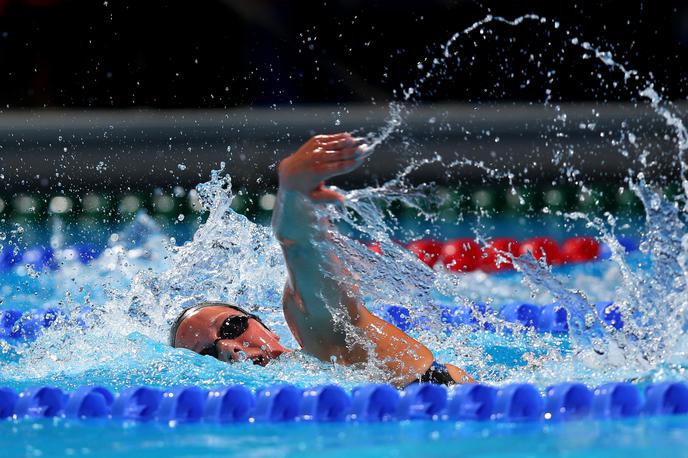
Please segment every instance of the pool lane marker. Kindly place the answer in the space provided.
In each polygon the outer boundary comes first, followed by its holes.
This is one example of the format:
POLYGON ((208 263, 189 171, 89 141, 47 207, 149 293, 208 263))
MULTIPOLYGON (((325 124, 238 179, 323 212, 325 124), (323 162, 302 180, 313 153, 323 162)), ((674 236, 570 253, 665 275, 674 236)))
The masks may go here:
MULTIPOLYGON (((553 239, 546 237, 536 237, 521 242, 508 238, 496 238, 482 248, 472 239, 456 239, 443 242, 429 239, 417 240, 406 245, 421 261, 432 267, 439 262, 445 265, 448 270, 456 272, 467 272, 479 269, 491 273, 513 270, 510 261, 502 262, 497 260, 500 252, 509 252, 515 257, 530 251, 538 260, 544 256, 548 263, 555 265, 589 262, 602 259, 607 259, 612 255, 608 246, 600 244, 590 237, 572 237, 565 240, 560 247, 553 239)), ((57 270, 63 262, 77 260, 83 264, 87 264, 98 258, 104 249, 89 243, 80 243, 56 250, 46 245, 37 245, 25 250, 19 250, 16 246, 6 245, 0 250, 0 271, 9 271, 18 266, 29 266, 36 271, 45 270, 57 270)), ((618 238, 619 242, 627 252, 638 251, 638 241, 628 238, 618 238)), ((374 242, 365 244, 372 250, 381 255, 380 245, 374 242)))
MULTIPOLYGON (((559 303, 553 303, 542 306, 523 302, 506 303, 496 311, 484 303, 479 302, 469 305, 435 304, 440 314, 440 320, 448 333, 459 326, 469 326, 473 328, 493 332, 497 331, 494 322, 495 317, 507 323, 520 324, 525 330, 532 329, 540 333, 549 333, 555 335, 568 335, 569 310, 559 303)), ((58 319, 65 320, 70 319, 68 314, 54 307, 46 307, 22 311, 11 309, 0 310, 0 339, 12 344, 33 341, 47 328, 51 327, 58 319)), ((413 318, 410 308, 396 305, 372 307, 373 311, 403 331, 410 331, 427 327, 427 320, 413 318)), ((620 309, 610 301, 603 301, 592 304, 594 310, 605 326, 618 330, 622 329, 624 324, 620 309)), ((87 311, 82 310, 78 322, 83 325, 87 311)), ((513 332, 508 327, 500 331, 506 333, 513 332)))
POLYGON ((682 415, 688 413, 688 386, 682 382, 663 382, 649 385, 642 389, 629 383, 607 383, 592 389, 581 383, 559 383, 546 388, 543 395, 535 385, 523 383, 510 384, 498 387, 481 384, 460 385, 448 388, 440 385, 413 384, 401 391, 384 384, 372 384, 356 387, 350 392, 334 384, 322 385, 304 389, 288 384, 276 384, 252 391, 241 385, 227 386, 208 390, 193 386, 181 386, 163 390, 151 387, 137 386, 124 389, 116 395, 100 386, 83 386, 70 393, 49 386, 29 388, 20 393, 8 388, 0 388, 0 419, 7 421, 28 421, 49 418, 59 418, 84 420, 97 418, 115 421, 158 422, 172 426, 193 423, 374 422, 385 422, 417 420, 442 421, 555 422, 593 419, 614 419, 668 415, 682 415))

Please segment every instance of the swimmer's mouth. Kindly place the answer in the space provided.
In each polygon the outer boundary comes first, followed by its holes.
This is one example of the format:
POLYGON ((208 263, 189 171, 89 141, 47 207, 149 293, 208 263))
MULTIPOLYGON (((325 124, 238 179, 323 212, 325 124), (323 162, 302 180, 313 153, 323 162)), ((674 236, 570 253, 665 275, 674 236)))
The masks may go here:
POLYGON ((270 360, 271 359, 264 356, 259 356, 251 359, 254 365, 259 365, 264 367, 265 366, 269 363, 270 360))

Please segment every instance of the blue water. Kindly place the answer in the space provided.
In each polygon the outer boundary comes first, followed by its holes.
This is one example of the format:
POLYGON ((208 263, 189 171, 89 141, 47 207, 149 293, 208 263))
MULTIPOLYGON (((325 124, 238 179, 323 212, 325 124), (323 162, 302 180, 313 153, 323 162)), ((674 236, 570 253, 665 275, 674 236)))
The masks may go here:
POLYGON ((4 457, 71 456, 125 457, 131 456, 196 458, 226 456, 267 457, 311 456, 316 457, 396 457, 437 456, 528 457, 560 456, 593 458, 597 457, 688 456, 688 418, 660 417, 618 421, 591 421, 561 424, 524 424, 413 422, 373 424, 308 424, 238 425, 222 426, 201 424, 180 426, 173 428, 157 424, 119 424, 92 422, 45 421, 37 422, 0 422, 0 448, 4 457))
MULTIPOLYGON (((144 309, 134 309, 129 302, 120 302, 120 295, 139 287, 140 274, 152 271, 156 279, 176 270, 157 259, 119 259, 119 268, 126 267, 132 270, 113 270, 112 249, 108 249, 100 258, 87 265, 74 261, 64 262, 62 268, 55 271, 45 270, 33 275, 21 266, 1 274, 3 308, 25 310, 49 306, 72 311, 72 317, 80 316, 86 323, 67 319, 54 325, 34 342, 11 341, 0 353, 0 361, 7 363, 0 371, 0 385, 21 389, 31 385, 49 384, 71 389, 83 384, 99 384, 115 390, 136 384, 143 384, 166 387, 182 384, 192 384, 208 387, 229 383, 240 383, 256 388, 273 382, 287 382, 305 386, 334 381, 348 387, 371 380, 368 374, 324 363, 300 353, 286 357, 262 370, 247 362, 228 365, 183 349, 173 349, 166 345, 166 326, 161 328, 148 323, 155 318, 144 309)), ((590 384, 622 378, 629 373, 624 367, 607 372, 580 365, 573 356, 569 336, 542 334, 520 329, 496 318, 495 325, 507 332, 478 331, 468 326, 447 331, 440 321, 440 310, 429 306, 423 314, 424 328, 413 327, 410 333, 428 344, 439 360, 456 362, 483 381, 491 383, 518 381, 534 382, 543 387, 559 381, 590 378, 590 384)), ((515 272, 488 275, 481 272, 466 274, 450 274, 453 281, 459 281, 465 298, 490 303, 496 310, 503 304, 519 300, 542 304, 553 302, 553 296, 547 292, 536 295, 522 285, 523 275, 515 272)), ((614 299, 614 284, 609 282, 618 272, 613 262, 604 260, 585 264, 555 267, 553 272, 559 280, 573 288, 583 283, 590 303, 614 299)), ((274 291, 264 288, 251 292, 264 298, 257 309, 270 325, 291 348, 298 348, 281 317, 279 279, 272 278, 274 291)), ((628 263, 647 267, 646 256, 636 253, 628 257, 628 263)), ((632 367, 632 376, 653 380, 657 373, 654 369, 643 373, 632 367)), ((451 302, 452 296, 436 291, 431 295, 436 301, 451 302)), ((396 303, 388 299, 385 303, 369 302, 371 309, 396 303)), ((129 252, 140 252, 141 248, 132 248, 129 252)))
MULTIPOLYGON (((422 194, 402 178, 419 164, 400 163, 400 177, 379 187, 347 191, 348 211, 330 206, 322 211, 342 228, 343 232, 379 242, 385 255, 374 254, 357 240, 337 238, 336 253, 358 280, 361 292, 372 310, 392 302, 409 308, 416 319, 424 318, 424 326, 410 332, 433 351, 438 359, 461 366, 484 383, 531 382, 542 388, 557 382, 579 380, 591 386, 624 379, 638 384, 663 380, 685 380, 688 243, 684 200, 667 201, 652 189, 667 177, 652 177, 642 139, 622 120, 612 133, 600 132, 622 155, 637 154, 627 185, 643 200, 646 212, 641 252, 626 256, 613 235, 635 230, 611 215, 538 213, 502 222, 485 213, 466 219, 459 213, 456 221, 419 220, 411 223, 386 219, 384 208, 394 200, 424 212, 424 203, 437 203, 434 193, 422 194), (482 240, 495 236, 561 234, 561 228, 571 235, 594 234, 611 246, 613 259, 596 263, 550 269, 527 256, 514 261, 519 272, 495 275, 478 272, 462 275, 428 268, 394 242, 429 235, 439 238, 473 235, 482 240), (494 319, 498 334, 462 326, 447 334, 434 302, 440 299, 457 304, 484 301, 494 306, 515 300, 544 304, 559 300, 576 313, 569 336, 562 337, 530 332, 494 319), (625 325, 619 332, 605 327, 595 318, 591 304, 610 299, 619 304, 625 325)), ((208 212, 207 219, 190 238, 171 239, 151 218, 140 214, 134 222, 106 229, 108 248, 89 266, 64 257, 63 246, 89 239, 74 238, 68 225, 52 224, 48 237, 62 267, 51 272, 21 266, 0 275, 2 307, 24 309, 45 305, 58 308, 69 314, 32 342, 17 344, 0 343, 0 385, 16 388, 46 384, 71 389, 83 384, 99 384, 115 390, 138 384, 165 387, 190 384, 206 387, 239 383, 253 389, 276 382, 289 382, 303 387, 333 382, 348 388, 380 379, 375 367, 352 368, 324 363, 297 351, 261 369, 247 361, 231 365, 166 345, 168 326, 183 308, 203 300, 224 300, 258 312, 288 347, 298 347, 283 321, 280 300, 286 272, 281 252, 269 229, 231 211, 231 171, 218 170, 197 188, 208 212)), ((240 454, 250 456, 328 455, 414 456, 431 454, 501 456, 617 456, 685 454, 687 417, 559 424, 408 422, 381 424, 186 425, 126 424, 112 422, 0 421, 0 448, 4 456, 83 456, 88 455, 211 456, 240 454)), ((685 180, 688 135, 680 119, 645 80, 588 43, 566 36, 566 45, 598 63, 603 89, 611 83, 629 87, 629 99, 646 99, 677 144, 673 159, 685 180)), ((567 119, 558 106, 550 104, 550 90, 545 104, 553 110, 553 123, 543 127, 543 145, 568 182, 584 191, 588 183, 566 164, 557 129, 567 119)), ((511 22, 489 17, 451 38, 416 88, 435 75, 453 54, 452 42, 493 22, 514 25, 524 22, 557 30, 560 24, 530 16, 511 22)), ((529 179, 504 161, 504 170, 486 170, 486 185, 496 179, 516 185, 529 179)), ((385 141, 404 120, 397 105, 386 128, 367 137, 372 145, 385 141)), ((26 246, 38 238, 29 224, 15 230, 8 242, 26 246)), ((459 176, 462 162, 447 163, 447 177, 459 176)), ((594 130, 596 113, 592 113, 584 129, 594 130)), ((419 91, 404 90, 404 99, 415 99, 419 91)))
MULTIPOLYGON (((214 457, 219 454, 255 456, 417 456, 434 453, 460 457, 467 453, 489 456, 550 456, 557 453, 569 456, 640 456, 651 451, 674 450, 688 441, 688 417, 562 424, 542 423, 527 424, 428 422, 396 422, 384 424, 310 424, 306 423, 219 425, 205 424, 169 426, 157 423, 141 424, 93 420, 84 422, 61 419, 38 421, 0 421, 0 448, 5 456, 163 456, 214 457)), ((350 387, 369 380, 366 375, 328 365, 302 354, 273 364, 262 370, 248 363, 230 365, 180 349, 171 349, 146 328, 119 333, 107 328, 108 317, 100 316, 89 330, 67 324, 49 331, 36 342, 4 348, 0 357, 5 365, 0 371, 0 385, 18 388, 47 384, 69 390, 84 384, 102 385, 116 391, 129 386, 142 384, 163 387, 191 384, 207 387, 238 383, 254 388, 281 381, 306 386, 334 382, 350 387)), ((431 343, 431 348, 442 359, 457 362, 456 353, 443 347, 450 341, 460 342, 466 368, 485 382, 533 381, 542 387, 563 380, 584 380, 592 385, 617 378, 623 371, 611 375, 564 360, 550 360, 552 351, 571 356, 569 337, 496 333, 459 329, 455 335, 414 331, 414 335, 431 343)), ((111 287, 113 278, 103 281, 109 271, 123 290, 136 283, 137 273, 150 268, 164 273, 165 263, 152 257, 125 259, 137 265, 134 275, 112 270, 109 251, 89 266, 68 262, 59 270, 32 275, 20 268, 2 274, 4 306, 31 308, 44 304, 64 306, 65 293, 77 305, 86 298, 97 308, 108 300, 100 285, 111 287), (78 283, 78 274, 87 276, 78 283)), ((585 281, 591 300, 611 299, 614 291, 607 282, 616 269, 610 260, 553 269, 556 276, 572 285, 585 281)), ((491 275, 476 273, 463 277, 476 285, 466 291, 484 300, 502 301, 532 294, 521 286, 521 273, 491 275)), ((278 294, 273 294, 272 307, 261 311, 287 342, 290 334, 279 321, 278 294)), ((667 378, 665 372, 647 371, 645 381, 667 378)), ((629 263, 637 265, 647 258, 640 253, 629 258, 629 263)))

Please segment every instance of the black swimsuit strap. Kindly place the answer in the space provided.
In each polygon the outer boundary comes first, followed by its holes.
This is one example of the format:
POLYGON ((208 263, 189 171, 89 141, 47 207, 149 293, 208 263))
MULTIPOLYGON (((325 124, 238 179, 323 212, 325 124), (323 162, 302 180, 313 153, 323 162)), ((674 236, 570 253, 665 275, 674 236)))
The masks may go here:
POLYGON ((434 384, 447 385, 447 386, 456 384, 456 381, 452 378, 447 369, 445 365, 435 362, 433 362, 429 369, 417 380, 421 383, 430 383, 434 384))

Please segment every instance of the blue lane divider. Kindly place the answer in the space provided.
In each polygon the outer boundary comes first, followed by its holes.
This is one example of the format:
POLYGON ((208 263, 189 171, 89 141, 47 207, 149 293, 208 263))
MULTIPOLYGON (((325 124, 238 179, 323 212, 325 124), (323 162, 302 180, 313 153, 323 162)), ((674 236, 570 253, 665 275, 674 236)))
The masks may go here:
POLYGON ((443 386, 428 384, 412 384, 404 390, 398 404, 396 415, 397 419, 431 419, 445 410, 447 402, 447 391, 443 386))
POLYGON ((46 268, 52 270, 58 269, 58 265, 54 257, 54 252, 50 247, 40 246, 36 246, 24 252, 21 259, 20 264, 32 267, 35 270, 40 270, 46 268))
MULTIPOLYGON (((460 325, 477 325, 482 321, 482 328, 491 331, 495 330, 494 324, 484 321, 485 317, 491 314, 498 314, 499 318, 509 322, 520 323, 525 326, 534 328, 539 332, 547 332, 555 334, 564 334, 568 332, 568 312, 565 307, 558 304, 549 304, 542 307, 533 304, 523 303, 506 304, 497 313, 484 303, 475 303, 473 307, 440 305, 441 311, 441 321, 449 328, 460 325)), ((50 308, 22 312, 15 310, 0 310, 0 340, 10 340, 28 341, 36 338, 44 328, 49 327, 63 313, 56 309, 50 308)), ((10 269, 19 264, 29 266, 36 270, 46 269, 55 269, 59 267, 54 251, 50 247, 36 246, 22 252, 17 251, 15 247, 5 246, 0 252, 0 271, 10 269)), ((392 305, 387 307, 384 314, 387 319, 401 329, 406 330, 425 324, 412 318, 409 309, 401 306, 392 305)), ((624 326, 620 310, 610 302, 601 302, 594 305, 598 314, 608 326, 620 329, 624 326)), ((78 244, 61 250, 63 256, 70 253, 72 257, 86 264, 97 258, 102 251, 93 244, 78 244)), ((638 250, 638 242, 632 239, 619 239, 620 243, 629 251, 638 250)))
POLYGON ((5 246, 0 253, 0 270, 8 270, 10 269, 21 260, 21 253, 17 251, 14 247, 9 246, 5 246))
POLYGON ((473 420, 482 421, 489 420, 495 410, 495 403, 497 392, 496 388, 490 386, 479 384, 471 384, 469 385, 461 385, 453 388, 452 393, 449 399, 446 415, 447 419, 452 420, 473 420))
POLYGON ((47 387, 40 387, 36 388, 31 388, 24 391, 18 397, 15 407, 14 415, 19 418, 26 417, 42 418, 59 416, 62 412, 68 397, 59 388, 47 387))
POLYGON ((649 385, 643 391, 631 383, 608 383, 592 389, 579 382, 556 384, 547 388, 543 394, 532 384, 518 383, 497 387, 481 384, 463 385, 447 388, 441 385, 413 384, 402 390, 383 384, 373 384, 356 387, 350 393, 336 385, 323 385, 304 389, 288 384, 273 385, 259 389, 254 393, 240 385, 220 387, 208 390, 193 386, 182 386, 164 390, 142 386, 126 388, 116 396, 104 387, 84 386, 69 394, 50 386, 29 388, 18 394, 9 388, 0 388, 0 419, 63 418, 86 420, 92 418, 139 422, 156 421, 172 425, 180 423, 286 422, 297 421, 322 422, 371 422, 412 420, 529 422, 538 421, 572 421, 588 419, 614 419, 643 416, 688 414, 688 385, 682 382, 665 382, 649 385))
POLYGON ((275 385, 263 388, 257 391, 256 396, 256 405, 253 416, 256 421, 269 422, 279 422, 292 421, 296 419, 299 413, 299 402, 302 396, 301 389, 290 385, 275 385))
POLYGON ((21 335, 18 327, 15 328, 15 324, 19 321, 23 314, 22 312, 15 310, 2 310, 0 313, 0 336, 3 340, 7 340, 11 338, 17 338, 21 335))
POLYGON ((16 410, 15 408, 18 397, 17 393, 13 390, 8 388, 0 388, 0 419, 4 419, 10 417, 14 414, 16 410))
POLYGON ((190 386, 188 387, 178 387, 164 392, 156 415, 157 420, 168 422, 195 422, 200 421, 203 416, 204 406, 207 393, 198 387, 190 386))
MULTIPOLYGON (((593 393, 583 383, 563 383, 558 385, 553 386, 546 388, 546 399, 545 410, 548 415, 548 419, 560 421, 576 420, 586 418, 590 415, 592 409, 593 397, 593 393)), ((688 392, 686 398, 688 400, 688 392)))
POLYGON ((129 387, 119 394, 113 403, 111 413, 112 418, 127 420, 146 421, 151 420, 154 418, 162 399, 163 392, 154 388, 144 387, 129 387))
POLYGON ((629 383, 608 383, 597 388, 594 392, 592 407, 594 415, 601 418, 619 418, 632 417, 636 416, 640 413, 643 406, 643 400, 640 393, 636 387, 629 383))
POLYGON ((682 383, 670 382, 664 382, 648 386, 645 392, 645 399, 644 412, 649 415, 669 415, 684 414, 688 413, 688 386, 682 383))
POLYGON ((621 310, 611 302, 605 301, 607 302, 599 302, 595 304, 595 308, 599 317, 604 321, 606 325, 614 327, 616 329, 623 329, 623 323, 621 315, 621 310))
POLYGON ((255 399, 250 391, 246 388, 240 385, 236 385, 209 390, 204 411, 204 421, 221 423, 244 422, 249 420, 251 412, 255 405, 255 399))
POLYGON ((516 421, 532 421, 537 420, 542 416, 543 408, 543 403, 542 398, 537 388, 532 385, 526 384, 511 384, 498 389, 495 399, 494 410, 494 417, 499 420, 516 421))
POLYGON ((64 410, 64 416, 71 418, 97 418, 106 417, 110 414, 112 405, 114 401, 114 397, 110 391, 102 387, 95 387, 85 386, 78 388, 74 393, 70 394, 64 410))
POLYGON ((16 310, 9 309, 5 310, 0 310, 0 339, 10 341, 29 341, 35 339, 44 329, 49 327, 54 324, 59 317, 68 317, 65 313, 53 307, 34 309, 23 312, 16 310))
POLYGON ((542 307, 539 318, 537 327, 540 332, 548 332, 554 334, 565 334, 569 332, 568 319, 568 312, 566 308, 556 303, 548 304, 542 307))
POLYGON ((370 422, 375 422, 392 420, 399 402, 400 395, 398 391, 389 385, 381 384, 372 384, 364 386, 357 387, 352 390, 352 407, 351 418, 355 420, 370 422))
MULTIPOLYGON (((455 327, 465 325, 481 328, 490 331, 496 331, 494 323, 484 321, 491 316, 495 316, 502 320, 512 323, 519 323, 527 328, 532 328, 541 333, 567 334, 569 314, 565 306, 555 303, 543 306, 527 303, 510 303, 505 305, 497 312, 482 302, 471 306, 439 304, 440 312, 440 320, 446 327, 448 331, 455 327)), ((53 307, 38 309, 33 309, 25 312, 9 309, 0 311, 0 339, 8 341, 29 341, 34 339, 46 328, 51 326, 59 318, 68 318, 67 314, 53 307)), ((404 331, 421 327, 431 321, 427 318, 420 320, 411 317, 411 311, 406 307, 391 305, 379 311, 388 321, 404 331)), ((624 328, 620 310, 610 301, 594 303, 594 307, 598 315, 607 326, 617 329, 624 328)))
POLYGON ((62 256, 56 257, 55 251, 50 247, 43 245, 38 245, 22 251, 15 247, 11 246, 5 246, 0 252, 0 271, 10 270, 17 265, 24 265, 29 266, 35 270, 49 269, 52 270, 59 268, 59 259, 74 259, 79 261, 84 264, 87 264, 100 256, 102 249, 93 244, 83 243, 71 246, 60 250, 62 256))
MULTIPOLYGON (((634 252, 639 250, 639 242, 637 239, 625 237, 619 237, 617 239, 620 245, 624 248, 627 253, 634 252)), ((607 244, 603 243, 599 247, 598 259, 609 259, 612 253, 610 248, 607 244)))
MULTIPOLYGON (((496 331, 494 324, 489 322, 492 316, 509 323, 517 323, 541 333, 567 334, 569 330, 569 312, 564 304, 554 303, 542 306, 529 303, 512 303, 506 304, 496 311, 483 303, 475 303, 470 306, 466 305, 457 305, 437 304, 440 310, 440 320, 450 332, 452 327, 463 326, 470 326, 490 331, 496 331)), ((391 305, 383 309, 384 318, 388 321, 404 331, 423 327, 423 322, 413 317, 411 311, 406 307, 395 305, 391 305)), ((607 327, 620 330, 624 325, 620 309, 612 302, 606 301, 593 304, 594 311, 607 327)), ((507 328, 504 332, 511 332, 507 328)))
POLYGON ((344 389, 336 385, 325 385, 304 390, 300 404, 300 417, 305 420, 310 420, 318 422, 343 421, 350 411, 351 405, 351 399, 344 389))

